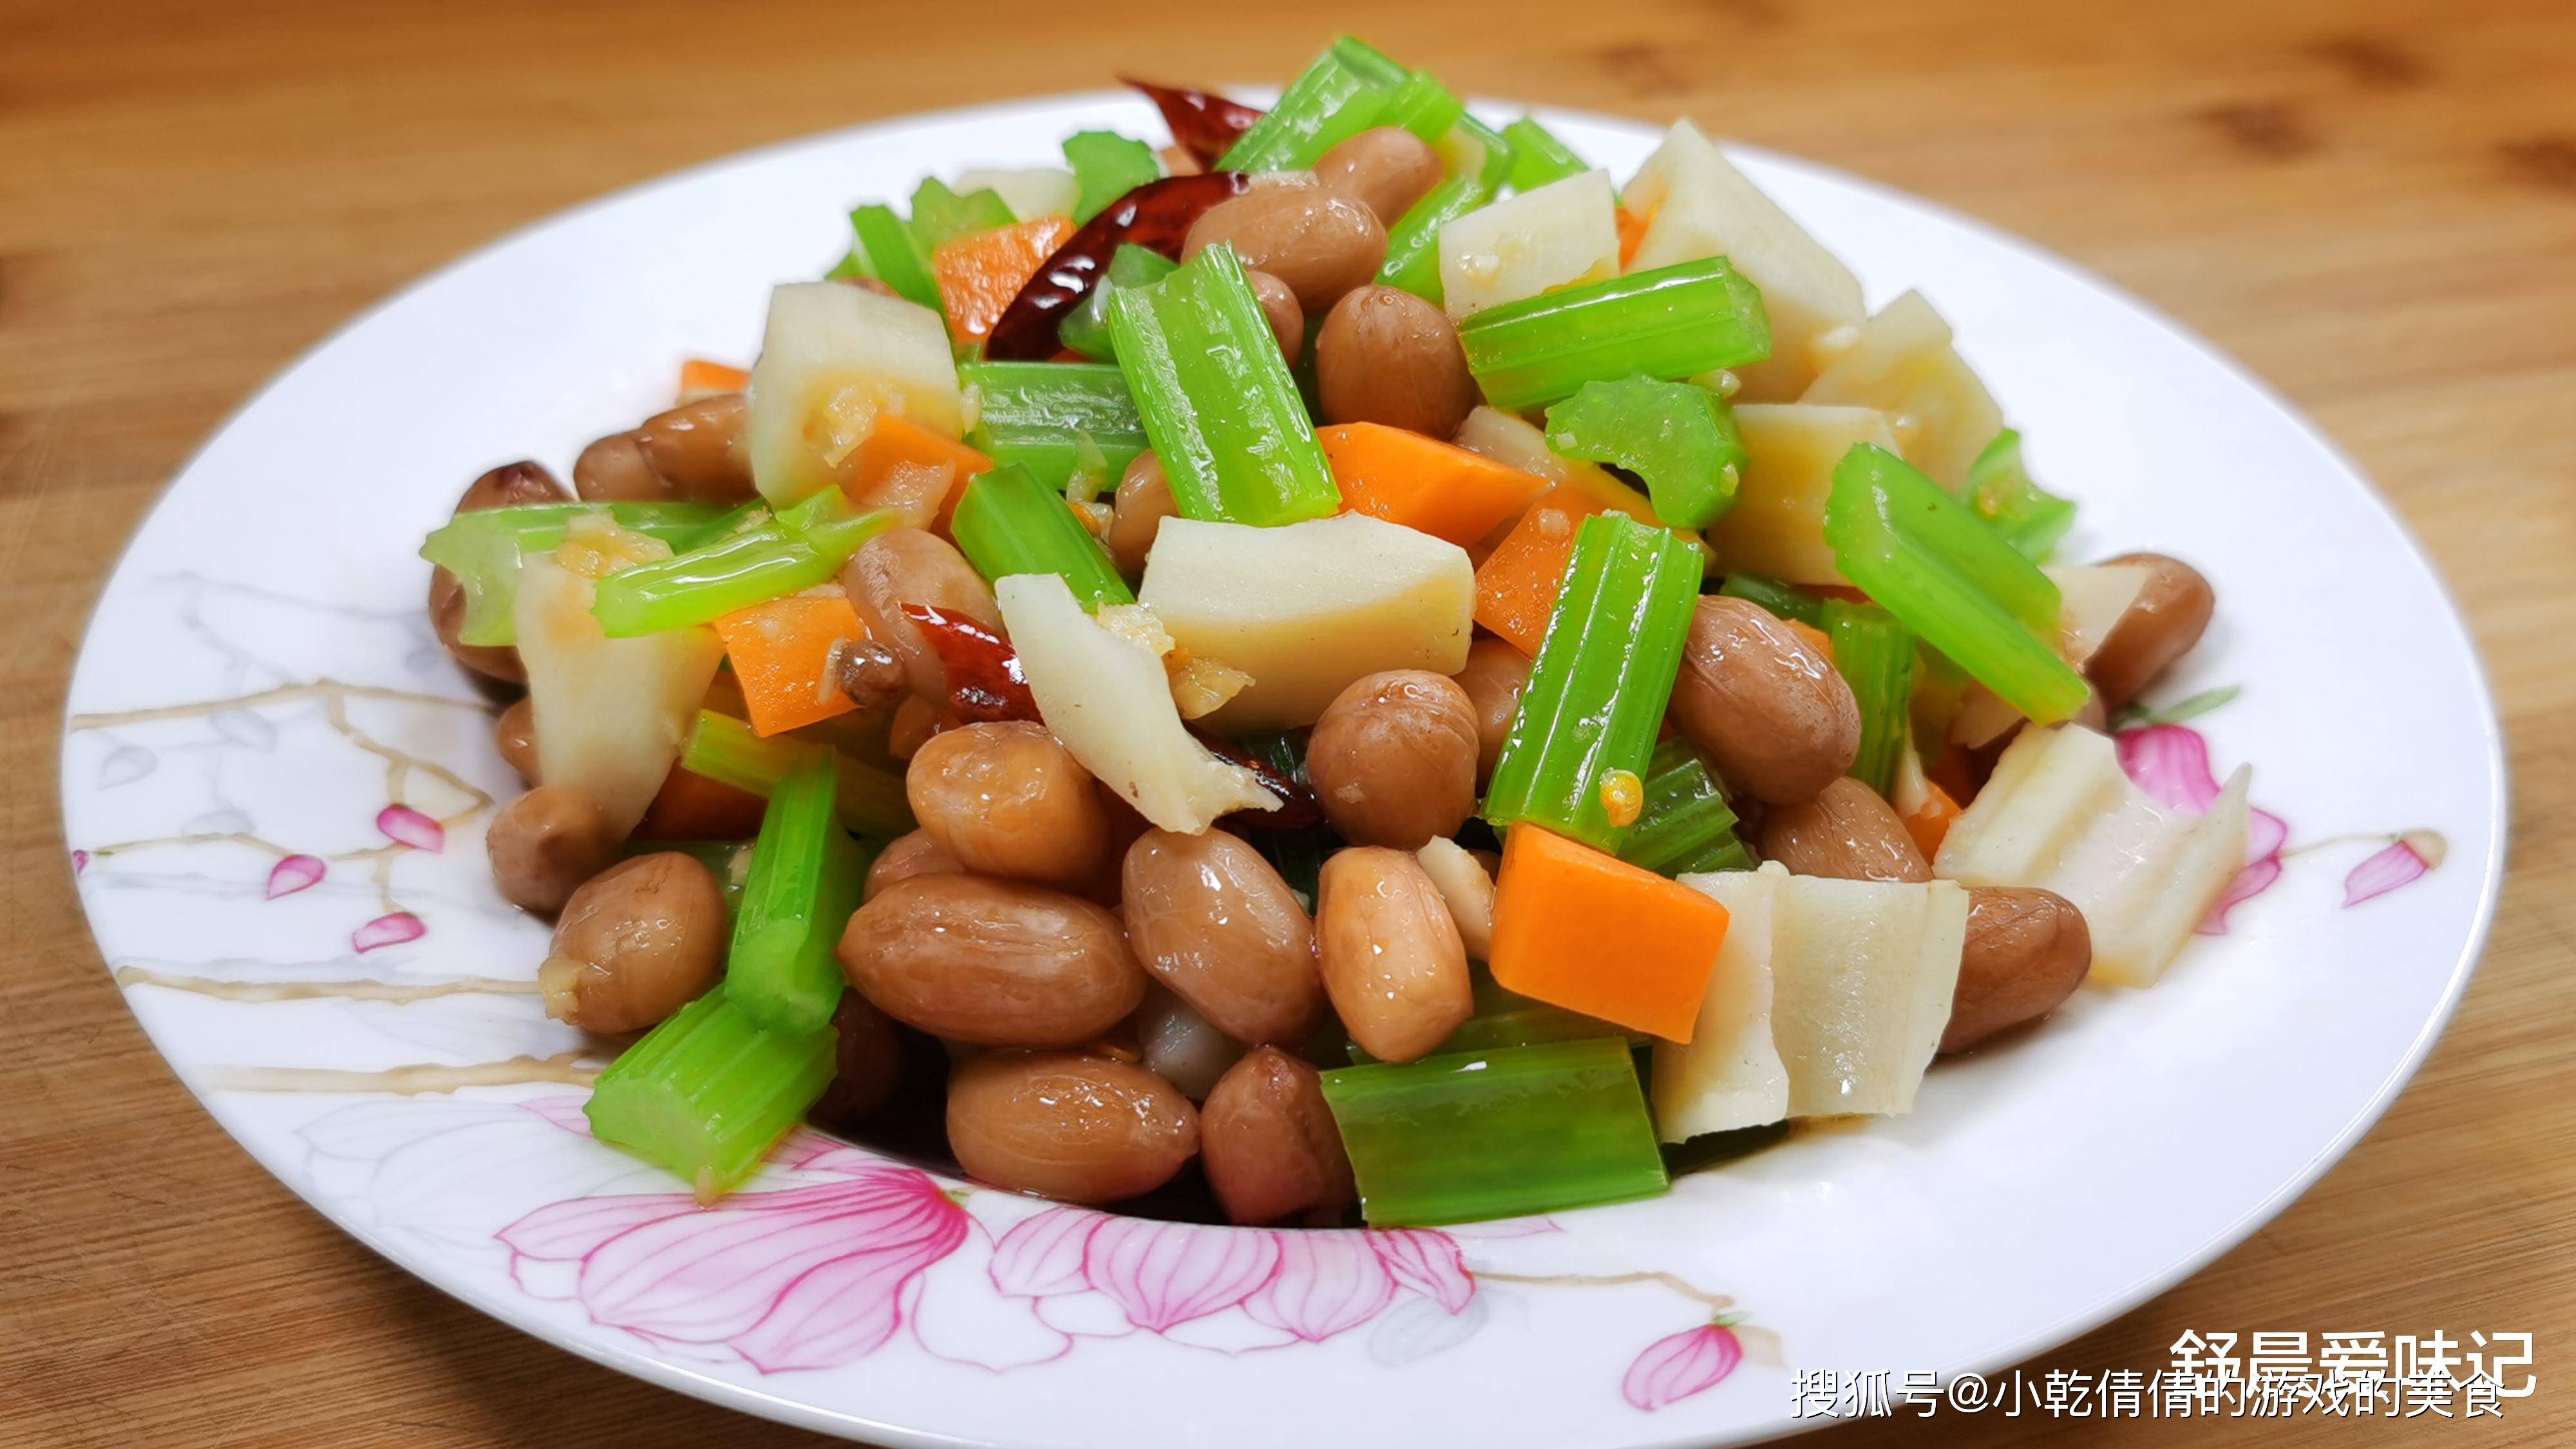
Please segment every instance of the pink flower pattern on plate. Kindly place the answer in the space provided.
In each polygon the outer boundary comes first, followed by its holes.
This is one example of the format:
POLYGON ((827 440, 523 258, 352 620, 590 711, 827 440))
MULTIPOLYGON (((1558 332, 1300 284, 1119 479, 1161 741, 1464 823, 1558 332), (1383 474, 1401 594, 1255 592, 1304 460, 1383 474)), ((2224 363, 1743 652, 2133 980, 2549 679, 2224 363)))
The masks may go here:
POLYGON ((327 870, 325 863, 317 857, 305 854, 284 856, 271 870, 265 888, 265 899, 273 900, 308 889, 322 880, 327 870))
POLYGON ((442 852, 445 844, 445 829, 436 819, 408 805, 396 803, 388 805, 379 812, 375 822, 379 831, 392 841, 429 853, 442 852))
MULTIPOLYGON (((2206 739, 2196 731, 2180 724, 2158 724, 2123 730, 2114 737, 2122 769, 2143 792, 2169 808, 2205 814, 2223 789, 2211 770, 2206 739)), ((2284 820, 2257 807, 2251 811, 2247 864, 2235 877, 2198 930, 2203 935, 2225 934, 2228 911, 2272 886, 2283 872, 2280 855, 2288 836, 2284 820)))
POLYGON ((2348 908, 2381 896, 2424 876, 2438 864, 2444 853, 2441 837, 2423 832, 2409 832, 2358 864, 2345 878, 2343 906, 2348 908))
POLYGON ((404 911, 395 911, 375 918, 358 927, 352 934, 351 943, 354 950, 361 954, 386 947, 410 942, 425 935, 427 928, 417 915, 404 911))
POLYGON ((1724 1380, 1743 1359, 1742 1345, 1730 1326, 1720 1321, 1660 1339, 1642 1352, 1622 1379, 1622 1394, 1634 1408, 1650 1412, 1710 1389, 1724 1380))

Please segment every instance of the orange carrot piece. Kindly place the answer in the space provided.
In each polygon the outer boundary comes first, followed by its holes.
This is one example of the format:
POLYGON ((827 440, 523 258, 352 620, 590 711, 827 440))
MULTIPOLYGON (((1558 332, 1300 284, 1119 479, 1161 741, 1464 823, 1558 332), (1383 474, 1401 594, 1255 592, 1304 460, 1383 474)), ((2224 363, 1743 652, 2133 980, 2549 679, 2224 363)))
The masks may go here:
POLYGON ((1073 229, 1069 218, 1050 215, 1004 227, 957 236, 937 247, 931 258, 932 270, 953 337, 961 345, 982 341, 1003 312, 1041 266, 1070 236, 1073 229))
POLYGON ((827 677, 833 647, 844 640, 865 639, 869 634, 846 597, 836 592, 823 595, 791 595, 732 612, 713 621, 743 695, 749 721, 757 735, 768 736, 843 714, 855 706, 827 677))
POLYGON ((1468 450, 1403 429, 1365 422, 1319 428, 1316 434, 1347 508, 1469 547, 1479 542, 1550 487, 1546 480, 1468 450))
POLYGON ((676 841, 746 839, 757 835, 765 812, 764 798, 700 775, 674 765, 635 833, 639 839, 676 841))
POLYGON ((1687 1044, 1730 920, 1726 908, 1695 890, 1523 821, 1509 828, 1498 882, 1489 965, 1497 983, 1511 991, 1611 1023, 1687 1044))
POLYGON ((1588 491, 1567 485, 1553 488, 1536 500, 1477 570, 1474 621, 1534 658, 1554 610, 1578 525, 1585 516, 1604 511, 1605 505, 1588 491))
POLYGON ((1651 217, 1640 216, 1621 205, 1614 210, 1620 270, 1624 273, 1630 266, 1651 222, 1651 217))
POLYGON ((1904 817, 1904 825, 1927 861, 1936 856, 1951 827, 1962 813, 1962 807, 1938 784, 1927 779, 1924 784, 1925 797, 1914 812, 1904 817))
POLYGON ((683 361, 675 403, 684 404, 707 396, 744 391, 749 384, 749 374, 745 370, 708 360, 691 358, 683 361))
POLYGON ((843 490, 862 508, 899 508, 921 521, 914 526, 934 526, 944 534, 966 480, 995 466, 990 458, 979 451, 891 413, 879 413, 869 435, 856 452, 843 490))

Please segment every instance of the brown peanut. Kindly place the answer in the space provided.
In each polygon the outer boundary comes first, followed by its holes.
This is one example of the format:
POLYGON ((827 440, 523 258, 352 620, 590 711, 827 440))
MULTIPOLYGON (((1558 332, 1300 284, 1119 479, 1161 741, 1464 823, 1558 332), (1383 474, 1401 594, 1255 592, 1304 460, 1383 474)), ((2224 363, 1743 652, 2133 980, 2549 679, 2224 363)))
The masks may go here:
MULTIPOLYGON (((514 646, 466 645, 459 638, 467 605, 462 583, 446 568, 433 568, 426 606, 437 638, 450 655, 475 675, 515 684, 525 680, 525 670, 514 646)), ((531 461, 504 464, 477 477, 462 494, 454 511, 458 514, 492 508, 564 501, 571 496, 547 469, 531 461)))
POLYGON ((1265 319, 1278 342, 1286 362, 1293 368, 1302 352, 1304 342, 1305 314, 1294 293, 1283 280, 1265 271, 1251 270, 1246 274, 1256 299, 1260 303, 1265 319))
POLYGON ((1215 243, 1230 243, 1246 268, 1269 273, 1286 285, 1309 314, 1327 309, 1353 289, 1368 283, 1383 261, 1387 238, 1379 219, 1359 202, 1320 185, 1264 185, 1211 207, 1191 226, 1183 246, 1184 262, 1215 243))
POLYGON ((597 805, 587 796, 568 787, 538 785, 497 812, 487 832, 487 855, 497 888, 504 897, 524 909, 550 916, 563 909, 576 890, 615 861, 619 843, 597 805))
POLYGON ((2214 612, 2214 593, 2205 577, 2189 565, 2164 555, 2135 552, 2104 561, 2108 565, 2138 565, 2150 570, 2146 584, 2085 665, 2106 710, 2123 708, 2196 645, 2207 629, 2214 612))
POLYGON ((1514 720, 1532 668, 1532 660, 1510 644, 1495 638, 1478 638, 1471 646, 1466 665, 1454 678, 1467 695, 1472 706, 1478 741, 1477 784, 1480 789, 1490 777, 1514 720))
POLYGON ((1373 1056, 1388 1062, 1412 1061, 1438 1048, 1474 1011, 1465 947, 1443 896, 1412 854, 1380 847, 1352 847, 1328 857, 1320 873, 1317 930, 1319 964, 1329 999, 1355 1041, 1373 1056))
POLYGON ((903 663, 914 695, 935 706, 947 702, 946 673, 940 657, 915 623, 901 612, 903 603, 926 605, 966 616, 999 633, 1002 628, 1000 613, 989 587, 954 547, 923 529, 898 527, 871 540, 854 554, 842 573, 843 588, 872 639, 891 649, 903 663))
POLYGON ((1326 1102, 1316 1068, 1267 1045, 1248 1054, 1221 1078, 1201 1109, 1201 1154, 1210 1186, 1232 1222, 1244 1225, 1266 1224, 1312 1209, 1342 1207, 1357 1199, 1348 1156, 1326 1102))
POLYGON ((1162 521, 1178 513, 1164 470, 1151 450, 1139 453, 1126 467, 1116 493, 1112 518, 1104 540, 1120 572, 1132 578, 1142 574, 1162 521))
POLYGON ((1400 289, 1366 285, 1345 295, 1327 314, 1316 341, 1317 390, 1322 413, 1328 423, 1374 422, 1448 440, 1482 399, 1461 348, 1455 326, 1442 309, 1400 289))
POLYGON ((1033 886, 961 874, 932 874, 900 881, 865 902, 849 921, 836 953, 851 984, 896 1020, 956 1043, 994 1047, 1055 1048, 1079 1045, 1102 1035, 1136 1008, 1148 980, 1127 949, 1118 917, 1089 901, 1033 886))
POLYGON ((1138 837, 1121 862, 1122 910, 1130 945, 1145 968, 1220 1031, 1247 1044, 1299 1042, 1320 1017, 1323 1001, 1312 922, 1283 878, 1250 844, 1219 830, 1192 836, 1154 828, 1138 837))
POLYGON ((633 435, 646 463, 666 483, 665 497, 731 505, 755 497, 749 457, 744 444, 747 401, 742 393, 724 393, 687 402, 646 420, 633 435))
POLYGON ((984 1054, 959 1063, 953 1072, 945 1111, 950 1147, 967 1174, 997 1186, 1073 1203, 1104 1204, 1143 1194, 1171 1179, 1199 1149, 1198 1115, 1181 1093, 1150 1071, 1110 1057, 1070 1052, 984 1054))
POLYGON ((836 1073, 810 1115, 820 1122, 850 1122, 862 1119, 886 1103, 898 1087, 902 1070, 903 1045, 896 1025, 854 991, 843 993, 833 1018, 836 1035, 836 1073))
POLYGON ((536 750, 535 725, 532 699, 523 696, 501 712, 494 722, 494 741, 498 753, 529 785, 537 783, 538 758, 536 750))
POLYGON ((722 891, 706 868, 687 854, 668 852, 636 857, 595 876, 573 893, 564 907, 538 978, 548 1015, 593 1032, 622 1033, 653 1026, 715 984, 729 935, 722 891))
POLYGON ((1964 947, 1950 1018, 1938 1047, 1943 1054, 1965 1050, 2007 1029, 2046 1015, 2067 999, 2085 980, 2093 956, 2088 927, 2080 910, 2064 897, 2042 889, 1973 887, 1964 947))
POLYGON ((1794 874, 1845 879, 1918 882, 1932 879, 1930 868, 1901 818, 1876 792, 1858 779, 1840 776, 1809 800, 1768 807, 1758 835, 1757 850, 1767 860, 1776 860, 1794 874))
POLYGON ((1464 688, 1448 677, 1422 670, 1391 670, 1365 676, 1346 687, 1323 711, 1311 733, 1306 762, 1313 789, 1336 830, 1352 843, 1411 850, 1457 831, 1474 808, 1480 740, 1476 710, 1464 688))
POLYGON ((577 458, 572 476, 576 496, 589 501, 662 501, 670 498, 670 488, 645 454, 634 431, 611 434, 591 442, 577 458))
POLYGON ((924 875, 965 873, 965 868, 926 832, 917 829, 891 841, 872 862, 863 886, 863 901, 874 897, 898 882, 924 875))
POLYGON ((1670 706, 1675 725, 1710 761, 1730 788, 1771 804, 1809 800, 1853 765, 1860 741, 1860 719, 1854 695, 1833 664, 1782 621, 1758 605, 1729 596, 1706 595, 1697 600, 1670 706))
POLYGON ((920 827, 968 871, 1071 889, 1090 881, 1107 864, 1107 823, 1088 771, 1041 725, 1029 720, 970 724, 936 735, 913 753, 905 777, 906 796, 920 827))
POLYGON ((1426 143, 1401 127, 1375 127, 1346 139, 1325 152, 1313 167, 1318 183, 1360 201, 1388 229, 1443 179, 1440 159, 1426 143))

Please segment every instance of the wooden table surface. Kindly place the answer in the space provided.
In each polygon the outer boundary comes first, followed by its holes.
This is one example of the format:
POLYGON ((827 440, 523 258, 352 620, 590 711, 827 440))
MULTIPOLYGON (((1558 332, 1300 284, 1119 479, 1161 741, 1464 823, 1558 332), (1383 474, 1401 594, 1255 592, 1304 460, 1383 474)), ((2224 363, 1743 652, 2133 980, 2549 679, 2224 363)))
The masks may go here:
MULTIPOLYGON (((2250 363, 2348 447, 2428 543, 2473 619, 2513 738, 2514 865, 2486 959, 2446 1039, 2377 1131, 2282 1217, 2185 1285, 2039 1362, 2091 1370, 2157 1367, 2185 1328, 2509 1329, 2537 1334, 2541 1392, 2476 1430, 2489 1444, 2575 1441, 2576 1063, 2567 1017, 2576 970, 2576 7, 2567 0, 2233 0, 2105 7, 2048 0, 1613 0, 1369 5, 1313 16, 1245 11, 1220 35, 1197 6, 763 4, 120 0, 0 0, 0 617, 0 752, 7 911, 0 987, 0 1445, 759 1445, 818 1442, 614 1375, 484 1319, 377 1259, 294 1199, 219 1132, 155 1057, 103 972, 69 885, 54 788, 64 686, 93 597, 122 542, 182 461, 263 379, 391 288, 525 223, 612 188, 762 143, 912 110, 1101 85, 1120 69, 1171 79, 1284 79, 1342 22, 1468 91, 1702 125, 1894 184, 1991 220, 2110 276, 2250 363)), ((2413 1424, 2316 1421, 2094 1427, 2087 1443, 2380 1443, 2436 1436, 2413 1424)), ((1950 1443, 2017 1444, 2051 1437, 2045 1421, 1943 1420, 1950 1443)), ((1829 1431, 1835 1449, 1909 1442, 1881 1425, 1829 1431)))

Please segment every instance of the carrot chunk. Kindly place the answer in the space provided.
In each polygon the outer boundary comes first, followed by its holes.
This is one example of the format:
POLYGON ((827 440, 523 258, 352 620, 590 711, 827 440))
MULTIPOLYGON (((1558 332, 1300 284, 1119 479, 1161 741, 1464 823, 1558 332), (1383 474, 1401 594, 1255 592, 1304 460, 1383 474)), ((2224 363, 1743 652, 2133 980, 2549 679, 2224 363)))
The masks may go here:
POLYGON ((1347 510, 1363 513, 1472 548, 1550 487, 1546 480, 1473 452, 1404 429, 1366 422, 1320 428, 1316 432, 1347 510))
POLYGON ((881 412, 854 456, 844 490, 862 508, 893 508, 911 515, 915 526, 934 527, 944 534, 967 479, 993 468, 992 460, 979 451, 890 412, 881 412))
POLYGON ((827 676, 834 644, 869 636, 847 598, 836 593, 825 595, 792 595, 735 611, 714 621, 742 693, 749 721, 758 735, 767 736, 836 716, 854 707, 827 676))
POLYGON ((682 363, 675 404, 683 404, 709 396, 743 391, 748 387, 749 375, 745 370, 708 360, 691 358, 682 363))
POLYGON ((1585 490, 1564 484, 1537 498, 1476 571, 1474 621, 1534 658, 1552 615, 1581 519, 1605 510, 1602 501, 1585 490))
POLYGON ((758 833, 766 805, 762 797, 674 765, 635 833, 637 839, 671 841, 746 839, 758 833))
POLYGON ((1927 861, 1936 856, 1951 826, 1962 815, 1962 808, 1941 785, 1927 780, 1924 785, 1925 796, 1912 812, 1903 817, 1903 823, 1927 861))
POLYGON ((931 258, 933 275, 953 338, 961 345, 980 342, 1039 268, 1072 235, 1073 225, 1067 217, 1050 215, 1008 226, 961 235, 939 245, 931 258))
POLYGON ((1724 906, 1690 888, 1523 821, 1508 831, 1497 890, 1489 965, 1497 983, 1511 991, 1608 1022, 1679 1043, 1689 1042, 1730 919, 1724 906))

